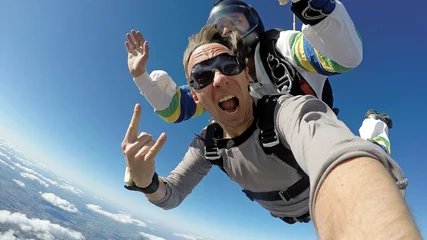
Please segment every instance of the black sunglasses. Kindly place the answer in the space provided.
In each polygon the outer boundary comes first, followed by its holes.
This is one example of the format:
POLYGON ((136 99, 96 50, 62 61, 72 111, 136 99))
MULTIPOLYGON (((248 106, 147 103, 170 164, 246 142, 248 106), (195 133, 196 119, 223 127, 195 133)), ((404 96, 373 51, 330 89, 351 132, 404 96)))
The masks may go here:
POLYGON ((214 79, 215 73, 216 68, 223 74, 227 76, 231 76, 236 75, 242 72, 245 66, 245 63, 237 57, 225 53, 199 63, 194 66, 191 71, 189 85, 193 88, 197 90, 202 89, 212 83, 214 79))

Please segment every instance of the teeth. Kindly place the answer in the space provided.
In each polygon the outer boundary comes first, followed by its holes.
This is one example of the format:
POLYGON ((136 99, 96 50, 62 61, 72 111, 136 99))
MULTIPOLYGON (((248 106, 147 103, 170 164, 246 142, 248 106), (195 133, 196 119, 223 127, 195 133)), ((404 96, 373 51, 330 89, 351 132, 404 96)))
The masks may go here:
POLYGON ((226 101, 233 98, 234 97, 236 96, 230 95, 228 96, 226 96, 220 99, 219 101, 220 103, 224 101, 226 101))

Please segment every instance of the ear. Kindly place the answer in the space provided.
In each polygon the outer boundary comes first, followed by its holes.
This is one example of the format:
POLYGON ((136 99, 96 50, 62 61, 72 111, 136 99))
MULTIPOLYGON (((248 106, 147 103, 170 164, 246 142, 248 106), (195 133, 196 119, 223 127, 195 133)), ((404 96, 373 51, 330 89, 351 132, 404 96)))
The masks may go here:
POLYGON ((199 100, 195 92, 193 91, 195 90, 191 90, 191 92, 193 99, 197 105, 198 103, 199 105, 199 100))

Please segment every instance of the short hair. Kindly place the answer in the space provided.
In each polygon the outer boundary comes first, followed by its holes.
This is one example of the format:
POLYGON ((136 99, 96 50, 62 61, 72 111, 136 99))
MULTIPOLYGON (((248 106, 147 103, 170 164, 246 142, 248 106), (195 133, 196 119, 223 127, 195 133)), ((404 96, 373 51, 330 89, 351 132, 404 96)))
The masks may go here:
POLYGON ((217 28, 215 24, 208 24, 203 27, 199 32, 189 37, 188 41, 188 45, 184 53, 183 60, 184 70, 187 81, 189 81, 188 70, 188 63, 191 56, 195 49, 203 45, 211 43, 217 43, 223 45, 229 49, 231 54, 236 56, 243 61, 244 57, 244 49, 243 40, 237 30, 233 30, 225 34, 223 34, 221 30, 217 28))

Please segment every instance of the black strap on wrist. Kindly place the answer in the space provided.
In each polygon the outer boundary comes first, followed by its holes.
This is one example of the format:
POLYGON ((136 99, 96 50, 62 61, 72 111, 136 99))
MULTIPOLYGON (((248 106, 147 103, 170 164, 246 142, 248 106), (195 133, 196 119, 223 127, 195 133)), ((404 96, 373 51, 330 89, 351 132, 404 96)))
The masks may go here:
POLYGON ((159 181, 158 174, 155 172, 153 176, 151 184, 145 188, 141 188, 135 185, 130 186, 126 185, 124 187, 129 190, 134 191, 138 191, 142 192, 146 194, 151 194, 157 191, 159 187, 159 181))

